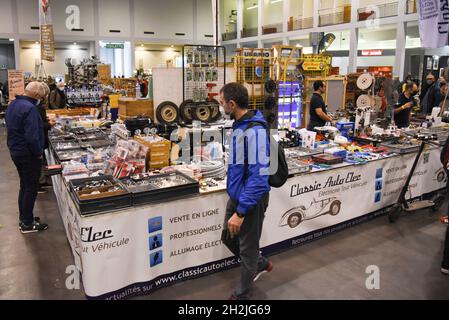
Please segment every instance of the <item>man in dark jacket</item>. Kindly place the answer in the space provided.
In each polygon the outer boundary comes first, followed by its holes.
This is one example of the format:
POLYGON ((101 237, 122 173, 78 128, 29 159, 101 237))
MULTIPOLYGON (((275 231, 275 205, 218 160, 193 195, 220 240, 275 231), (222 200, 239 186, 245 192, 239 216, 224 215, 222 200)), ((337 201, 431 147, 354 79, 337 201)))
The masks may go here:
POLYGON ((265 213, 268 206, 270 187, 268 174, 263 172, 269 168, 270 147, 269 138, 266 130, 267 124, 262 114, 258 111, 248 111, 248 90, 238 83, 231 83, 224 86, 220 93, 220 101, 227 115, 234 119, 233 132, 230 149, 230 156, 227 179, 227 191, 230 198, 227 205, 225 219, 223 238, 224 243, 233 254, 241 257, 241 276, 240 283, 230 299, 235 300, 244 300, 250 298, 253 282, 257 280, 262 273, 269 272, 273 269, 273 264, 260 254, 259 245, 265 213))
POLYGON ((443 98, 441 92, 439 84, 436 80, 434 74, 430 74, 426 76, 426 81, 427 87, 423 91, 420 97, 422 110, 424 114, 431 114, 433 109, 434 108, 439 106, 443 98))
MULTIPOLYGON (((449 275, 449 227, 448 225, 446 232, 445 244, 441 269, 441 272, 446 275, 449 275)), ((448 153, 449 147, 449 138, 448 138, 442 150, 440 158, 442 164, 447 175, 449 176, 449 151, 448 153)), ((444 224, 449 225, 449 221, 447 216, 441 218, 441 222, 444 224)), ((447 185, 447 189, 449 192, 449 181, 448 179, 447 185)), ((448 207, 448 211, 449 213, 449 209, 448 207)))
POLYGON ((26 87, 24 96, 17 96, 8 108, 6 114, 7 138, 7 142, 11 157, 17 169, 20 179, 20 188, 19 197, 20 231, 24 234, 42 231, 47 229, 48 225, 40 223, 38 218, 34 218, 34 205, 38 191, 39 185, 39 180, 43 158, 44 136, 43 122, 37 108, 41 100, 45 98, 45 91, 42 85, 38 82, 32 82, 26 87))

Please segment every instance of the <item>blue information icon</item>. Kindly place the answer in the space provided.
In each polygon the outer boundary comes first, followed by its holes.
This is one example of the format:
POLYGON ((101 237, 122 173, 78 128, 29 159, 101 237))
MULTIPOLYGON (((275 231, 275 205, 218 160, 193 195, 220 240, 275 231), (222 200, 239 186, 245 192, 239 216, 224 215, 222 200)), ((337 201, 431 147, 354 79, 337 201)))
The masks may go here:
POLYGON ((158 235, 152 236, 150 237, 149 241, 150 251, 161 248, 163 245, 163 243, 162 234, 156 234, 158 235))
POLYGON ((383 177, 383 168, 379 168, 378 170, 377 168, 376 175, 376 179, 379 179, 383 177))
POLYGON ((162 230, 162 217, 157 217, 148 220, 148 227, 149 233, 157 232, 158 231, 162 230))
POLYGON ((163 261, 163 255, 162 251, 158 251, 153 253, 150 255, 150 267, 154 267, 162 263, 163 261))
POLYGON ((383 186, 383 181, 382 179, 378 179, 377 181, 376 179, 375 186, 375 190, 378 191, 382 190, 383 186))
POLYGON ((376 192, 375 197, 375 203, 377 203, 381 202, 382 198, 382 193, 380 192, 376 192))

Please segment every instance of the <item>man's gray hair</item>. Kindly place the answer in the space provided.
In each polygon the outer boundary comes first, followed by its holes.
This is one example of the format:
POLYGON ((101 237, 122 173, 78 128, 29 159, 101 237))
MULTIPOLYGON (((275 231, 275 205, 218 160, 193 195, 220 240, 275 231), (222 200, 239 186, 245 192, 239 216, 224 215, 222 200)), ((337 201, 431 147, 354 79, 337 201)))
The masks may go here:
POLYGON ((26 86, 25 90, 25 94, 28 95, 34 96, 39 95, 40 97, 44 97, 45 95, 45 90, 41 83, 36 81, 33 81, 26 86))

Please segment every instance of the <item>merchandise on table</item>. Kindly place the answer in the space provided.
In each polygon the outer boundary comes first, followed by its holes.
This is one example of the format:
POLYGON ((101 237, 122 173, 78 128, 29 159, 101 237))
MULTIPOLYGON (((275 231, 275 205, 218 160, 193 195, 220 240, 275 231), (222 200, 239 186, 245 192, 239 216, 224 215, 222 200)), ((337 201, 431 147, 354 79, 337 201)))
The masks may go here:
POLYGON ((226 176, 226 169, 224 163, 225 162, 217 161, 205 161, 200 163, 201 170, 201 174, 203 178, 213 178, 224 179, 226 176))
POLYGON ((69 183, 69 187, 72 195, 82 215, 91 214, 128 207, 132 205, 132 200, 131 195, 120 182, 116 180, 111 176, 102 176, 98 177, 92 177, 83 179, 71 180, 69 183))
POLYGON ((120 180, 122 183, 129 192, 132 193, 134 205, 144 204, 181 197, 182 196, 197 194, 199 193, 199 183, 195 180, 179 172, 172 172, 174 173, 160 174, 155 175, 147 173, 132 175, 131 177, 120 180))
POLYGON ((342 163, 344 159, 340 157, 335 156, 328 154, 322 154, 324 155, 320 155, 312 156, 312 160, 317 163, 319 164, 323 164, 330 165, 338 164, 342 163))

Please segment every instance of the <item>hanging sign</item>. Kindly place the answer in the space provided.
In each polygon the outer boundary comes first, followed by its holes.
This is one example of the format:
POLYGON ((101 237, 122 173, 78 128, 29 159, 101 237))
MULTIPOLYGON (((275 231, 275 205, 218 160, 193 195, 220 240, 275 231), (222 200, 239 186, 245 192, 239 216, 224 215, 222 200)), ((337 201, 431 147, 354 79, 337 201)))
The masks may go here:
POLYGON ((123 44, 113 43, 108 43, 110 44, 106 44, 106 49, 124 49, 124 44, 122 43, 123 44))
POLYGON ((17 95, 23 95, 25 90, 24 73, 23 71, 13 70, 8 70, 8 79, 9 97, 9 101, 13 101, 17 95))
POLYGON ((448 45, 449 25, 449 5, 448 0, 420 0, 418 8, 419 20, 419 28, 422 47, 431 48, 439 48, 448 45))
POLYGON ((52 62, 55 61, 55 45, 53 28, 51 16, 50 0, 39 0, 39 13, 40 29, 41 51, 41 60, 50 61, 52 62))
POLYGON ((304 55, 303 57, 304 61, 302 66, 304 71, 322 71, 329 68, 331 64, 331 59, 333 59, 329 56, 321 55, 310 54, 312 55, 304 55))

